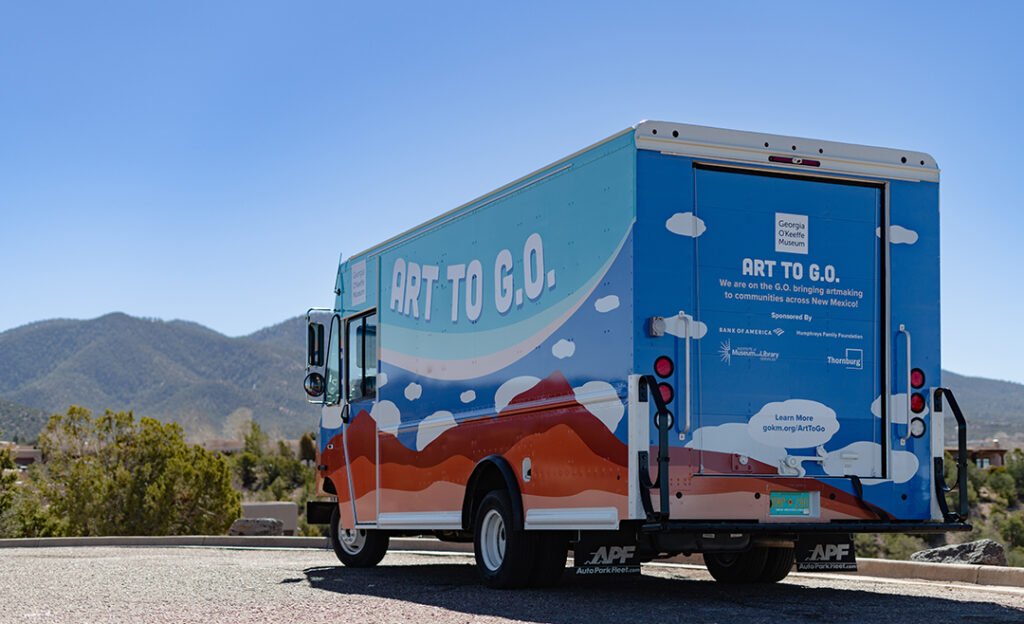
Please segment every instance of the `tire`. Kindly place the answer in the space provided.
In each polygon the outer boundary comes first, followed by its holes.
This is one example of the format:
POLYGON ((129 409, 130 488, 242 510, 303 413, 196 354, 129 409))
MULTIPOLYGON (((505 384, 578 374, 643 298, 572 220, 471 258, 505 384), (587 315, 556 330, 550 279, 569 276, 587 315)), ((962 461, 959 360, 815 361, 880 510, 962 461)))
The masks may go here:
POLYGON ((513 528, 510 497, 505 490, 493 490, 484 497, 477 511, 474 524, 474 551, 478 573, 485 584, 493 588, 513 588, 526 586, 530 582, 535 560, 536 538, 522 529, 513 528))
POLYGON ((332 514, 330 526, 330 542, 337 557, 346 567, 366 568, 375 566, 382 560, 388 550, 389 538, 387 533, 377 530, 356 529, 352 530, 347 530, 340 528, 340 514, 339 509, 335 508, 332 514))
POLYGON ((565 569, 568 549, 568 537, 565 533, 544 531, 536 536, 537 544, 533 569, 530 576, 529 585, 536 587, 544 587, 556 584, 560 579, 565 569))
POLYGON ((740 552, 716 553, 704 553, 704 558, 706 567, 716 581, 733 584, 758 582, 765 569, 769 549, 761 547, 755 547, 746 551, 740 552))
POLYGON ((759 582, 770 583, 775 583, 781 581, 788 575, 792 568, 795 558, 795 552, 793 547, 787 548, 767 548, 768 554, 766 560, 765 567, 758 580, 759 582))

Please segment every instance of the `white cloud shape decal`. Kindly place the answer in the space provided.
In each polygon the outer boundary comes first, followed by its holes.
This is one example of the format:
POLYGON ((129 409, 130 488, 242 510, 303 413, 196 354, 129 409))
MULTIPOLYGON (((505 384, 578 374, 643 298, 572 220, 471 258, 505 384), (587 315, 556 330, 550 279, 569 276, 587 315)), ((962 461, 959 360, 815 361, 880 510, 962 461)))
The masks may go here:
POLYGON ((460 401, 465 404, 466 403, 470 403, 476 399, 476 394, 474 390, 468 390, 460 394, 460 401))
POLYGON ((394 403, 390 401, 384 400, 375 404, 370 412, 370 416, 376 421, 379 430, 389 433, 395 434, 400 424, 400 411, 394 403))
POLYGON ((684 213, 674 213, 666 222, 666 228, 671 232, 678 235, 692 237, 699 237, 706 229, 704 221, 689 211, 684 213))
POLYGON ((457 425, 452 413, 447 411, 438 411, 425 418, 420 424, 417 431, 416 446, 417 450, 421 450, 437 438, 445 431, 457 425))
POLYGON ((693 432, 693 439, 685 445, 689 448, 745 456, 771 466, 778 468, 787 455, 786 449, 761 443, 751 438, 748 432, 747 423, 727 423, 722 425, 707 427, 701 427, 693 432))
POLYGON ((342 409, 341 405, 330 405, 328 406, 323 406, 321 412, 321 427, 328 429, 340 428, 342 426, 343 422, 341 417, 342 409))
POLYGON ((751 438, 761 443, 782 448, 806 448, 825 444, 839 429, 839 423, 834 410, 819 402, 805 399, 789 399, 782 402, 771 402, 763 406, 750 420, 747 425, 748 433, 751 438))
POLYGON ((597 299, 594 304, 596 311, 603 313, 611 311, 619 307, 620 303, 618 296, 614 295, 608 295, 608 296, 597 299))
POLYGON ((575 351, 575 342, 565 339, 561 339, 552 346, 552 354, 559 359, 564 359, 572 356, 575 351))
MULTIPOLYGON (((891 423, 903 425, 907 425, 907 407, 908 395, 905 393, 891 395, 889 419, 891 423)), ((881 396, 877 396, 872 403, 870 409, 872 414, 877 418, 881 418, 880 403, 881 396)), ((926 403, 925 408, 922 412, 913 414, 913 417, 924 417, 928 415, 930 411, 926 403)), ((901 433, 901 435, 906 435, 905 429, 901 433)))
POLYGON ((893 482, 896 483, 904 483, 914 477, 920 466, 919 461, 915 455, 907 451, 899 450, 894 450, 891 455, 890 478, 886 479, 877 478, 861 479, 864 485, 874 485, 893 482))
POLYGON ((422 386, 414 382, 409 383, 404 390, 404 395, 407 400, 413 401, 419 398, 422 394, 422 386))
POLYGON ((376 387, 378 388, 382 387, 387 384, 388 378, 387 373, 383 372, 379 372, 376 377, 376 387))
MULTIPOLYGON (((917 232, 913 230, 897 225, 890 225, 890 244, 905 244, 912 245, 917 242, 918 238, 917 232)), ((876 236, 881 237, 881 229, 879 226, 876 230, 876 236)))
POLYGON ((539 378, 531 376, 519 376, 511 379, 502 384, 495 393, 495 409, 499 414, 515 397, 532 388, 540 382, 539 378))
POLYGON ((879 474, 881 462, 881 446, 877 443, 866 441, 858 441, 840 449, 827 453, 822 464, 824 472, 831 476, 864 475, 879 474))
POLYGON ((624 414, 625 407, 611 384, 603 381, 591 381, 573 389, 576 400, 614 432, 624 414))
MULTIPOLYGON (((674 318, 668 318, 665 324, 665 333, 681 338, 685 338, 687 330, 683 323, 678 321, 674 318)), ((708 329, 706 324, 701 321, 694 320, 690 322, 689 330, 691 335, 689 337, 693 339, 698 339, 703 338, 706 334, 708 329)))

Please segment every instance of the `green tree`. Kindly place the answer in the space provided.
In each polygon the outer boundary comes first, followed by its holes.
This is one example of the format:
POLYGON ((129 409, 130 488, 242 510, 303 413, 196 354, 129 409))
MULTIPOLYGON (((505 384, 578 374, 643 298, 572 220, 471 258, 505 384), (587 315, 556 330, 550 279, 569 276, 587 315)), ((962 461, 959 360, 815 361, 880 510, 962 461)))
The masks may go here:
POLYGON ((307 432, 302 435, 299 441, 299 459, 310 465, 316 460, 316 454, 317 452, 315 443, 311 434, 307 432))
POLYGON ((176 423, 163 423, 150 418, 135 419, 132 413, 106 411, 102 417, 94 418, 89 410, 73 405, 65 415, 53 415, 38 440, 46 461, 29 485, 46 505, 47 513, 61 523, 66 535, 150 535, 223 533, 240 513, 240 495, 230 486, 230 474, 224 461, 201 447, 185 443, 181 427, 176 423))
POLYGON ((999 526, 1000 532, 1007 542, 1010 547, 1024 547, 1024 520, 1019 513, 1009 515, 999 526))
POLYGON ((257 423, 253 421, 249 421, 249 431, 244 434, 244 443, 243 452, 247 452, 259 457, 264 455, 269 443, 269 439, 267 435, 257 423))
POLYGON ((1016 484, 1012 475, 1003 467, 997 467, 989 469, 986 481, 987 486, 993 491, 1005 500, 1007 505, 1012 505, 1017 498, 1016 493, 1016 484))
POLYGON ((1014 479, 1015 485, 1015 496, 1017 500, 1024 500, 1024 453, 1019 449, 1014 449, 1012 453, 1007 454, 1005 466, 1007 473, 1014 479))
POLYGON ((15 490, 18 477, 15 471, 17 467, 13 459, 11 449, 6 447, 0 450, 0 516, 12 506, 16 492, 15 490))

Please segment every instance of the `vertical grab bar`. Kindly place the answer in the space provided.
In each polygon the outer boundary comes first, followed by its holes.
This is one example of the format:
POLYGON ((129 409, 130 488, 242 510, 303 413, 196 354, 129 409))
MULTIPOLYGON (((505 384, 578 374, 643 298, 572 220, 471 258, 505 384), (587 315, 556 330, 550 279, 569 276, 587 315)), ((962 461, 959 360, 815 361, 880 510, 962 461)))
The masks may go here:
POLYGON ((911 429, 911 398, 912 394, 911 379, 911 373, 912 369, 911 360, 911 335, 904 324, 900 324, 897 334, 903 333, 906 337, 906 435, 900 438, 900 442, 901 446, 905 446, 907 440, 912 436, 911 429))
POLYGON ((685 331, 685 361, 684 365, 685 383, 685 427, 682 431, 680 436, 684 436, 690 431, 691 425, 691 360, 690 356, 691 348, 691 326, 693 322, 692 316, 688 315, 684 315, 685 331))

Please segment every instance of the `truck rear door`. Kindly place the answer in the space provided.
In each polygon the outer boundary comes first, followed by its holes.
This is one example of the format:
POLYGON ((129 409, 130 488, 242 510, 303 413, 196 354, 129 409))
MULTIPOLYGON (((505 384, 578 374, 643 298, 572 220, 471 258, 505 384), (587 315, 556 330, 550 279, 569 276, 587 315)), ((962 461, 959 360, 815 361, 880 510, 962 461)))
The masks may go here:
POLYGON ((704 338, 696 342, 694 446, 701 449, 702 473, 882 477, 884 405, 873 405, 883 389, 884 283, 885 258, 878 234, 884 215, 884 187, 877 184, 719 167, 695 167, 695 213, 706 229, 696 242, 697 319, 708 327, 704 338))

